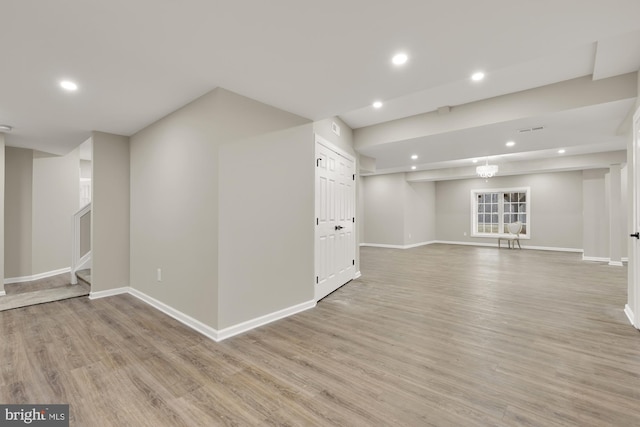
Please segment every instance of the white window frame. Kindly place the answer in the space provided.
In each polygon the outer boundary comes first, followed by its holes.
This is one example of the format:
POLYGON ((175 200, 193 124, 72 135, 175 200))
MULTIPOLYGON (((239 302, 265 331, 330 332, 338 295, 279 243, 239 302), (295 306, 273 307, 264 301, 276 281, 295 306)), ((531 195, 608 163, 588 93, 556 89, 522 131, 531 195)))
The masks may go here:
MULTIPOLYGON (((515 187, 511 188, 492 188, 472 189, 470 193, 471 219, 471 228, 470 237, 495 238, 508 236, 508 233, 481 233, 477 232, 478 226, 478 212, 477 195, 479 194, 492 193, 516 193, 514 192, 526 193, 526 211, 525 213, 527 217, 526 228, 526 233, 520 235, 521 239, 531 239, 531 225, 532 221, 531 210, 531 194, 530 187, 515 187)), ((504 218, 503 203, 499 203, 499 229, 504 231, 504 218)))

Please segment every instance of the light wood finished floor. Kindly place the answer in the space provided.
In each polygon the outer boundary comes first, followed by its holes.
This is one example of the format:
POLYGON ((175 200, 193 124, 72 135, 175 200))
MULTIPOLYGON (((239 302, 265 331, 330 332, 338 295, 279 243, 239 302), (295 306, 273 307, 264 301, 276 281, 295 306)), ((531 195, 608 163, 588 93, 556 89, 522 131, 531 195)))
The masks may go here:
POLYGON ((212 342, 129 295, 96 300, 74 299, 0 313, 0 403, 71 403, 72 426, 211 426, 224 425, 453 426, 640 426, 640 333, 630 326, 624 315, 626 268, 582 262, 576 254, 438 245, 406 250, 361 248, 362 276, 329 296, 314 309, 219 343, 212 342))
POLYGON ((69 272, 47 278, 24 283, 8 284, 4 286, 6 294, 5 296, 0 296, 0 311, 8 310, 22 307, 89 295, 90 287, 85 283, 80 283, 77 285, 71 285, 69 272))

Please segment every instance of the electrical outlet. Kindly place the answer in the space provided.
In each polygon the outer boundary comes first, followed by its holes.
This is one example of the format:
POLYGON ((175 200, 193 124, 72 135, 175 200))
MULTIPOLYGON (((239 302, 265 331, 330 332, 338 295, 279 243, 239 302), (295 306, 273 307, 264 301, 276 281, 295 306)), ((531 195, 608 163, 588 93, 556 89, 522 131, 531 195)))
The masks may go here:
POLYGON ((158 282, 162 282, 162 270, 163 269, 159 268, 157 270, 157 280, 158 282))

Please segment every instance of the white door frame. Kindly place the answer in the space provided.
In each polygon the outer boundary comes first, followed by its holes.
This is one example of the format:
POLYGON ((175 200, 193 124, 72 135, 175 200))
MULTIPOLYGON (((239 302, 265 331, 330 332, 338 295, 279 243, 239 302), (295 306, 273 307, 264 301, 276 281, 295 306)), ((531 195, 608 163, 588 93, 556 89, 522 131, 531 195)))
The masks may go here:
MULTIPOLYGON (((629 260, 628 264, 629 272, 628 294, 627 303, 625 307, 625 312, 633 326, 640 330, 640 240, 635 238, 631 237, 632 241, 629 246, 629 260)), ((627 165, 632 168, 632 179, 630 184, 632 187, 632 226, 631 233, 640 232, 640 127, 640 108, 638 108, 633 117, 633 127, 631 159, 627 159, 627 165)))
MULTIPOLYGON (((321 145, 325 148, 345 158, 353 163, 354 167, 354 174, 356 173, 357 167, 355 156, 341 149, 319 135, 315 134, 314 152, 317 152, 317 146, 321 145)), ((317 301, 323 298, 325 294, 319 295, 316 284, 319 273, 319 230, 316 221, 314 221, 315 226, 314 231, 314 269, 315 273, 314 284, 314 299, 317 301)), ((354 257, 356 256, 358 243, 356 229, 357 225, 354 221, 353 225, 354 243, 354 257)), ((354 178, 353 204, 354 208, 354 219, 357 211, 356 182, 354 178)), ((315 171, 314 191, 317 191, 319 175, 319 171, 316 166, 315 171)), ((319 216, 318 197, 314 197, 315 201, 315 213, 317 219, 319 216)), ((357 270, 354 264, 354 274, 345 283, 357 277, 357 270)))

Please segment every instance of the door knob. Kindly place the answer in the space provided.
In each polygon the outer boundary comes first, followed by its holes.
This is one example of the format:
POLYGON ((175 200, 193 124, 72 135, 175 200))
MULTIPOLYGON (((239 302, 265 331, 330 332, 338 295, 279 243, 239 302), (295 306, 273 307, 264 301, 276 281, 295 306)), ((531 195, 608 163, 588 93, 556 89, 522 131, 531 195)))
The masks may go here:
POLYGON ((339 226, 341 225, 336 225, 335 228, 335 230, 340 230, 344 228, 345 227, 339 226))
POLYGON ((640 232, 636 232, 632 234, 630 234, 630 237, 635 237, 636 239, 640 239, 640 232))

